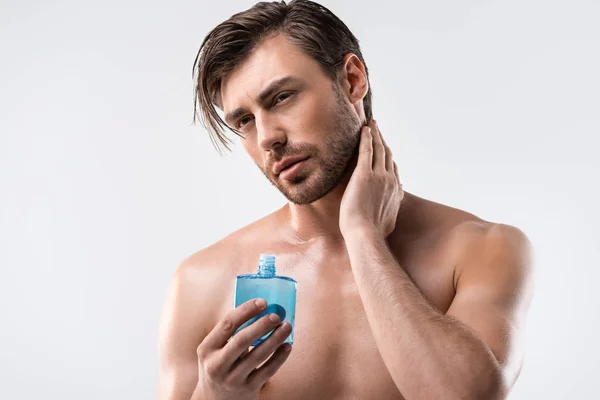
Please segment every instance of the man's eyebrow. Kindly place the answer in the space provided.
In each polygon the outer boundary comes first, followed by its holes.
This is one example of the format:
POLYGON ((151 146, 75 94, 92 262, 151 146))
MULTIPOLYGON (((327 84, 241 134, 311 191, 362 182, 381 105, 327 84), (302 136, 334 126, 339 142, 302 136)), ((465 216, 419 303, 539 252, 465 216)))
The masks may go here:
MULTIPOLYGON (((281 87, 291 83, 305 83, 302 79, 292 76, 286 76, 272 82, 262 91, 258 94, 256 101, 260 104, 262 104, 270 97, 276 92, 281 89, 281 87)), ((227 114, 225 118, 225 122, 231 125, 232 122, 236 120, 248 111, 241 107, 227 114)))
POLYGON ((264 103, 265 101, 284 86, 291 83, 302 83, 303 81, 302 79, 292 76, 286 76, 276 80, 269 84, 266 89, 265 89, 259 94, 256 101, 260 104, 264 103))

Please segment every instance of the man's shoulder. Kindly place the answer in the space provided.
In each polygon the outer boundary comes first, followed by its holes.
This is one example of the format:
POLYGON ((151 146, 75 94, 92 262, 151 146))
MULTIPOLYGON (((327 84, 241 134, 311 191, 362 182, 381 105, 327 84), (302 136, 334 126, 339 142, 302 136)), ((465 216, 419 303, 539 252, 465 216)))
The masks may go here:
POLYGON ((449 239, 458 243, 467 249, 481 249, 486 246, 508 241, 514 243, 528 244, 529 240, 527 236, 519 227, 500 221, 493 221, 487 220, 466 211, 445 206, 450 209, 449 213, 453 216, 448 218, 449 222, 448 228, 449 239))
POLYGON ((271 240, 271 236, 268 232, 273 232, 276 228, 276 219, 278 210, 234 231, 205 247, 193 253, 183 260, 178 269, 178 273, 183 274, 209 273, 218 276, 224 276, 235 272, 241 261, 258 246, 271 240))
POLYGON ((429 238, 428 242, 435 242, 439 245, 450 249, 454 255, 463 260, 477 260, 499 251, 509 252, 529 256, 531 244, 527 235, 519 227, 499 221, 489 221, 467 211, 447 205, 419 198, 418 214, 422 216, 423 225, 427 226, 424 236, 429 238))
POLYGON ((500 259, 504 259, 506 264, 511 263, 520 265, 529 270, 532 266, 533 248, 530 239, 524 231, 517 227, 506 223, 484 221, 476 222, 461 223, 456 227, 454 240, 461 246, 460 264, 464 268, 481 268, 481 266, 489 264, 500 259))
POLYGON ((447 240, 470 241, 502 236, 507 237, 524 238, 525 234, 517 227, 500 221, 492 222, 470 212, 459 208, 425 199, 417 198, 416 203, 418 203, 418 213, 423 220, 427 220, 424 224, 429 227, 428 231, 440 233, 447 240))
POLYGON ((452 253, 455 264, 455 276, 457 280, 465 269, 481 269, 492 264, 506 266, 512 265, 520 268, 522 273, 526 274, 531 273, 533 253, 532 243, 526 233, 519 227, 500 221, 493 221, 485 220, 475 215, 465 211, 447 206, 439 205, 445 209, 442 213, 446 213, 447 217, 440 225, 444 227, 438 239, 444 241, 452 253), (499 263, 498 259, 505 260, 499 263))
POLYGON ((195 315, 204 323, 203 327, 197 328, 204 330, 216 321, 218 311, 224 295, 230 292, 234 277, 240 273, 241 268, 259 260, 253 252, 261 242, 261 234, 269 228, 270 216, 268 215, 233 232, 188 256, 179 263, 172 275, 169 286, 168 293, 173 305, 169 306, 172 314, 178 312, 178 315, 195 315))

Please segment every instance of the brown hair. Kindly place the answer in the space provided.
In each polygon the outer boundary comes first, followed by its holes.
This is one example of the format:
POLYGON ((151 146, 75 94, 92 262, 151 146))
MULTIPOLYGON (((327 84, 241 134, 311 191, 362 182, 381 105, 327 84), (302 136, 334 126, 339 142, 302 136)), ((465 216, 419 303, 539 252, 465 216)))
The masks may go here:
MULTIPOLYGON (((214 28, 205 38, 197 54, 192 73, 195 82, 194 123, 198 118, 199 107, 203 125, 209 131, 212 143, 217 147, 217 140, 229 150, 230 139, 223 135, 224 127, 238 135, 240 134, 227 125, 216 111, 215 105, 222 109, 220 88, 223 79, 251 54, 252 50, 266 38, 282 32, 295 45, 318 62, 326 75, 333 80, 337 80, 339 68, 343 65, 344 57, 349 53, 355 54, 365 66, 366 74, 368 80, 368 71, 361 52, 358 40, 341 20, 324 6, 308 0, 292 0, 287 5, 285 1, 259 2, 248 10, 235 14, 214 28)), ((366 119, 372 119, 371 88, 363 100, 366 119)))

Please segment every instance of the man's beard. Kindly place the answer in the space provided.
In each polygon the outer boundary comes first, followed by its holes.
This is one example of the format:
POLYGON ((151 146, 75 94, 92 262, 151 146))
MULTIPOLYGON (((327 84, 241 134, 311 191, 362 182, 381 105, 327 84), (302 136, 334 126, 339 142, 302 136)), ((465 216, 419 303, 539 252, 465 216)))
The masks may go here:
POLYGON ((336 98, 335 103, 330 112, 332 117, 331 126, 325 134, 325 147, 323 152, 313 145, 303 143, 296 145, 287 145, 273 150, 274 154, 272 162, 268 163, 266 170, 261 170, 270 182, 291 202, 298 205, 310 204, 322 198, 337 186, 342 180, 347 172, 353 158, 357 154, 360 137, 359 133, 362 126, 358 117, 344 100, 343 96, 339 88, 335 87, 336 98), (283 157, 298 155, 309 155, 312 162, 319 163, 309 176, 302 173, 287 183, 278 184, 275 177, 269 173, 274 162, 280 161, 283 157))

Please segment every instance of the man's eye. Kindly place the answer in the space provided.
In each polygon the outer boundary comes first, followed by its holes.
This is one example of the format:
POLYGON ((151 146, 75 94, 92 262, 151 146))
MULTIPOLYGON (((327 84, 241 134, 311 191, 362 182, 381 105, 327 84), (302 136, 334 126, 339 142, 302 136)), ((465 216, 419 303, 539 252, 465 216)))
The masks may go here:
POLYGON ((237 126, 235 126, 239 129, 242 128, 245 124, 251 121, 251 117, 245 117, 239 120, 238 121, 237 126))
POLYGON ((275 105, 282 101, 286 100, 286 99, 292 95, 292 93, 288 92, 284 93, 282 93, 276 97, 274 104, 275 105))

